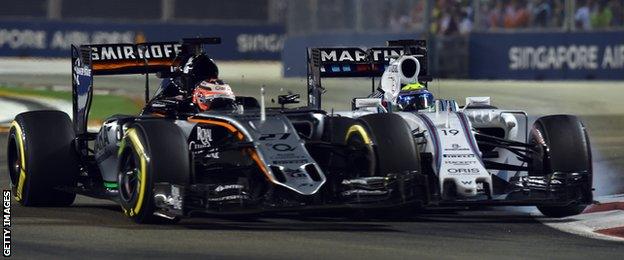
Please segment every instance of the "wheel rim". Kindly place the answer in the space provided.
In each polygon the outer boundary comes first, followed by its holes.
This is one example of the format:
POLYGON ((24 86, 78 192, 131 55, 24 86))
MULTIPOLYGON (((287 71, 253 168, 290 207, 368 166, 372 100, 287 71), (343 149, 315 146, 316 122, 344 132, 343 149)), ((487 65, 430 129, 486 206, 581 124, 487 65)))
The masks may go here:
POLYGON ((544 176, 547 172, 545 158, 546 154, 546 150, 543 141, 539 140, 543 137, 541 130, 536 128, 532 130, 532 135, 528 143, 532 146, 531 161, 529 169, 529 175, 536 176, 544 176))
POLYGON ((11 139, 11 144, 8 157, 9 156, 8 160, 9 166, 9 173, 11 180, 12 185, 15 186, 17 183, 20 171, 21 171, 21 160, 20 156, 19 149, 14 138, 11 139))
POLYGON ((135 199, 135 198, 138 193, 140 185, 139 170, 139 164, 133 151, 130 151, 127 156, 124 157, 124 161, 122 165, 121 169, 118 175, 119 188, 119 192, 122 199, 123 200, 128 203, 135 199))
POLYGON ((365 143, 363 137, 359 134, 353 134, 348 137, 346 144, 352 149, 359 152, 355 153, 349 153, 348 160, 353 167, 351 168, 355 177, 368 177, 374 174, 374 159, 370 145, 365 143), (361 153, 365 154, 363 157, 361 153))

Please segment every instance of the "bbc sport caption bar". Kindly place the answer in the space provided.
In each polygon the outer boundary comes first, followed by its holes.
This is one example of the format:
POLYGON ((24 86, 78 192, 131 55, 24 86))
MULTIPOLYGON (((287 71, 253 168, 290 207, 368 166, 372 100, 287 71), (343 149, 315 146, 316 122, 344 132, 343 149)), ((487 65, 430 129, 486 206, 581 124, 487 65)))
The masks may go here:
POLYGON ((11 255, 11 190, 3 190, 3 257, 10 257, 11 255))

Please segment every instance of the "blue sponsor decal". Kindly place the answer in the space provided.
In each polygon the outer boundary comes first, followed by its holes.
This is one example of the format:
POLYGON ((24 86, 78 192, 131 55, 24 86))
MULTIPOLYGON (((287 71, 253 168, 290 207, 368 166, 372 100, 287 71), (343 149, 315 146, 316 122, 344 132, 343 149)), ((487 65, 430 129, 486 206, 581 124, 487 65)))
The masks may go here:
POLYGON ((280 26, 207 25, 183 24, 98 23, 58 22, 45 20, 37 21, 14 21, 0 20, 0 56, 23 56, 46 57, 69 57, 70 44, 97 44, 150 42, 159 41, 176 41, 182 38, 197 37, 208 37, 217 36, 222 38, 222 45, 206 46, 207 52, 214 58, 219 60, 279 60, 284 43, 285 35, 284 28, 280 26))
POLYGON ((614 32, 540 33, 475 33, 470 35, 470 63, 469 68, 471 78, 480 79, 624 79, 624 32, 614 32))

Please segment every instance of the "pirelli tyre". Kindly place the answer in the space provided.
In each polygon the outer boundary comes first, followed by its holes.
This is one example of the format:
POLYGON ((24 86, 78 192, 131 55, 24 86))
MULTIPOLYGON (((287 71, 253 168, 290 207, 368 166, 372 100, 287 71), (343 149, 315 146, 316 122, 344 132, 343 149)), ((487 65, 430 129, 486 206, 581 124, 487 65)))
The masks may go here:
POLYGON ((24 206, 66 206, 72 204, 76 196, 71 190, 75 187, 79 171, 77 163, 77 157, 72 145, 75 138, 75 134, 72 123, 68 115, 60 111, 32 111, 17 115, 11 125, 8 138, 8 170, 15 199, 24 206))
POLYGON ((396 114, 386 113, 384 114, 371 114, 360 117, 359 121, 365 125, 371 135, 370 138, 374 144, 376 160, 376 168, 378 173, 400 173, 408 171, 412 172, 415 171, 419 173, 421 172, 420 156, 410 129, 402 117, 396 114))
POLYGON ((564 206, 537 206, 541 213, 549 217, 563 217, 580 214, 592 199, 592 176, 593 174, 591 152, 589 139, 585 128, 582 122, 576 116, 568 115, 553 115, 538 118, 534 124, 529 139, 529 144, 531 144, 536 148, 538 152, 533 154, 529 175, 536 176, 543 176, 557 172, 570 173, 579 173, 586 174, 586 181, 577 186, 574 190, 567 191, 567 193, 577 197, 577 202, 564 206))
POLYGON ((121 141, 119 152, 118 178, 119 200, 124 214, 135 222, 145 224, 169 224, 177 222, 178 218, 166 218, 164 214, 159 214, 154 199, 154 188, 156 183, 165 183, 179 185, 183 187, 188 187, 190 172, 190 165, 188 147, 184 136, 181 131, 174 123, 163 120, 146 120, 137 122, 130 127, 121 141))
POLYGON ((358 120, 351 118, 337 116, 339 117, 327 117, 325 120, 325 129, 321 138, 324 141, 339 145, 344 145, 348 148, 347 153, 343 158, 345 160, 336 160, 336 157, 328 153, 324 153, 314 156, 319 162, 331 163, 333 167, 345 168, 349 170, 351 177, 366 177, 374 175, 376 162, 374 152, 370 135, 363 124, 358 120))

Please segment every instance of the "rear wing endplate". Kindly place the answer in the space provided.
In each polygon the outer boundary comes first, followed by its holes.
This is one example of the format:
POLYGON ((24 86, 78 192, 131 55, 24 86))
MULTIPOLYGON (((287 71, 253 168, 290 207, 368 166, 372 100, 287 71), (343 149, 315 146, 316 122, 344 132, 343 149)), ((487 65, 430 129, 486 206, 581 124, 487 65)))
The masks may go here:
POLYGON ((93 76, 98 75, 135 74, 164 73, 172 73, 172 66, 176 66, 186 55, 191 55, 201 51, 202 44, 221 44, 221 39, 216 37, 208 38, 190 38, 177 42, 153 42, 134 44, 103 44, 71 46, 73 117, 75 131, 77 135, 87 134, 87 121, 93 95, 93 76))

